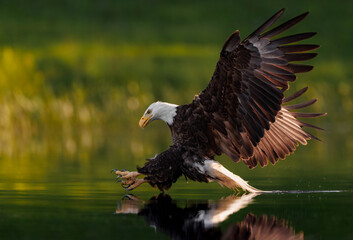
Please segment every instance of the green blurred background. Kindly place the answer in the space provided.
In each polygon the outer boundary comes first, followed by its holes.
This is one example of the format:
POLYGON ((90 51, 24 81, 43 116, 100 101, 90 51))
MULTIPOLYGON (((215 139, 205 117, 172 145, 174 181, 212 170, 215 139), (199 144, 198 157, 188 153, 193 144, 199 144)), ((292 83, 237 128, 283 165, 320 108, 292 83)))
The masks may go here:
POLYGON ((352 173, 353 142, 352 51, 353 34, 352 1, 221 1, 65 1, 17 1, 0 1, 0 172, 3 188, 22 190, 34 188, 30 183, 57 180, 58 172, 70 172, 86 179, 109 178, 108 170, 112 168, 133 168, 144 163, 144 159, 164 150, 171 144, 169 129, 162 122, 154 123, 142 131, 138 126, 139 118, 150 103, 159 100, 180 104, 187 103, 206 86, 213 72, 222 45, 230 33, 239 28, 242 39, 281 8, 286 7, 287 11, 280 21, 284 21, 308 10, 312 13, 289 33, 317 31, 318 35, 308 41, 323 46, 318 50, 319 56, 309 63, 316 65, 312 72, 300 75, 298 80, 291 86, 290 92, 308 85, 310 90, 302 99, 318 98, 319 102, 309 109, 316 112, 328 112, 328 116, 310 121, 324 128, 327 132, 315 132, 324 142, 310 141, 307 147, 300 147, 294 155, 276 165, 250 171, 242 164, 236 165, 227 160, 221 162, 247 179, 268 178, 275 176, 289 176, 288 171, 297 174, 310 175, 348 174, 352 173))

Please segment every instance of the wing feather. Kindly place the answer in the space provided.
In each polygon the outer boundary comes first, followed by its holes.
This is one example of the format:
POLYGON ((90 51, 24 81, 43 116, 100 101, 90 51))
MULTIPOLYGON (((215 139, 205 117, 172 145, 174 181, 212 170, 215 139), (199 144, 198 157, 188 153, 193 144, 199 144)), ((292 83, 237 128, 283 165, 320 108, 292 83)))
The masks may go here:
POLYGON ((267 30, 273 23, 277 21, 284 12, 286 10, 283 8, 275 14, 270 18, 263 24, 247 37, 245 40, 249 40, 249 41, 255 38, 263 32, 267 30))
MULTIPOLYGON (((302 61, 309 60, 317 56, 317 53, 286 53, 283 58, 287 60, 288 62, 295 61, 302 61)), ((279 65, 284 65, 282 64, 276 64, 279 65)))
POLYGON ((275 45, 279 45, 288 44, 300 41, 311 38, 317 34, 316 32, 309 32, 307 33, 297 34, 285 37, 279 38, 275 40, 274 39, 271 43, 275 45))
POLYGON ((287 30, 295 25, 304 19, 309 13, 310 12, 306 12, 292 19, 269 31, 261 35, 261 38, 271 38, 287 30))
POLYGON ((290 96, 285 98, 284 93, 289 87, 289 82, 296 81, 296 74, 310 71, 313 67, 309 65, 291 63, 313 59, 318 54, 306 52, 319 48, 316 44, 298 44, 297 42, 313 37, 316 33, 310 32, 291 35, 273 39, 303 20, 309 14, 307 12, 289 20, 275 28, 269 29, 280 17, 285 11, 281 9, 241 42, 239 31, 235 31, 226 41, 223 47, 214 73, 210 82, 204 91, 198 95, 195 105, 202 108, 206 116, 210 116, 209 125, 216 143, 219 144, 219 150, 227 155, 236 163, 240 159, 250 168, 255 167, 259 161, 261 166, 266 166, 270 162, 275 165, 279 158, 283 159, 295 150, 299 143, 305 145, 310 138, 317 138, 301 128, 304 127, 322 129, 313 125, 299 121, 297 117, 317 117, 325 114, 319 113, 309 113, 291 112, 291 110, 301 109, 315 103, 316 99, 298 104, 283 106, 283 104, 297 98, 306 92, 307 88, 302 89, 290 96))
POLYGON ((309 44, 294 44, 292 45, 277 46, 279 47, 277 48, 283 52, 290 53, 295 53, 299 52, 310 51, 318 49, 320 47, 319 45, 309 44))

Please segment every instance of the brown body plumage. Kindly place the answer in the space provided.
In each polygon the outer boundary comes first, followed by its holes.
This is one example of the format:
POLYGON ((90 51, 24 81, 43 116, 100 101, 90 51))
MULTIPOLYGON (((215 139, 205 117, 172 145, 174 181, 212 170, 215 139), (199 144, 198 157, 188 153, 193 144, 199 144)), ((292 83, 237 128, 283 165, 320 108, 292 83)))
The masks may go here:
POLYGON ((279 34, 290 28, 305 18, 308 13, 303 14, 288 21, 268 31, 269 27, 284 13, 283 8, 241 42, 238 30, 234 32, 226 41, 223 47, 214 73, 211 80, 206 89, 196 96, 190 104, 178 106, 158 102, 151 105, 140 121, 140 126, 145 127, 151 120, 162 119, 169 125, 172 133, 173 145, 170 149, 149 160, 143 168, 138 168, 138 173, 146 175, 144 181, 149 182, 153 186, 157 186, 161 189, 168 189, 182 174, 193 180, 207 182, 215 180, 221 184, 231 188, 242 188, 248 191, 258 191, 243 182, 237 182, 236 175, 232 175, 214 160, 215 155, 225 154, 235 162, 241 160, 250 168, 254 168, 258 163, 263 167, 267 165, 269 161, 274 164, 280 159, 283 159, 295 150, 299 143, 305 145, 310 138, 317 138, 302 129, 303 126, 321 129, 310 124, 299 121, 296 117, 315 117, 325 115, 321 113, 298 113, 291 110, 304 108, 315 103, 316 99, 296 105, 283 105, 303 94, 307 87, 290 96, 285 98, 284 93, 289 87, 289 82, 296 81, 296 73, 309 72, 314 67, 307 65, 294 64, 290 62, 309 60, 317 55, 307 52, 318 48, 318 45, 304 44, 292 44, 312 37, 316 33, 304 33, 273 39, 279 34))

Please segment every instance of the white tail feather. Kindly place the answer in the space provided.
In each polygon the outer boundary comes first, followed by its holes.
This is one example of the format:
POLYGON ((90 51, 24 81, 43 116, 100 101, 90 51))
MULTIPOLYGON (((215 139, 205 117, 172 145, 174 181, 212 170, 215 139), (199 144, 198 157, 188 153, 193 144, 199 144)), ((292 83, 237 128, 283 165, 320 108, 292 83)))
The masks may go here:
POLYGON ((220 185, 225 186, 231 189, 237 189, 241 188, 245 191, 252 192, 265 192, 263 191, 255 188, 251 186, 244 180, 240 177, 231 172, 218 162, 214 160, 207 160, 204 162, 204 166, 205 172, 211 177, 209 178, 213 179, 219 183, 220 185))

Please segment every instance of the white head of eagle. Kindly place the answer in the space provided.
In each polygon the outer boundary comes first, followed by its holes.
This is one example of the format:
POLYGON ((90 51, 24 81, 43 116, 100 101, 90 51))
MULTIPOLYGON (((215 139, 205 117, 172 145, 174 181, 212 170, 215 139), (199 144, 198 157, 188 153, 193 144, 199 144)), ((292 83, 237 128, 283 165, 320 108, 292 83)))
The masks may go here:
POLYGON ((153 103, 147 108, 147 109, 144 114, 141 118, 139 122, 139 127, 143 128, 147 126, 149 122, 151 122, 155 120, 162 120, 168 124, 170 127, 173 123, 173 121, 176 114, 177 108, 178 105, 158 101, 153 103))

